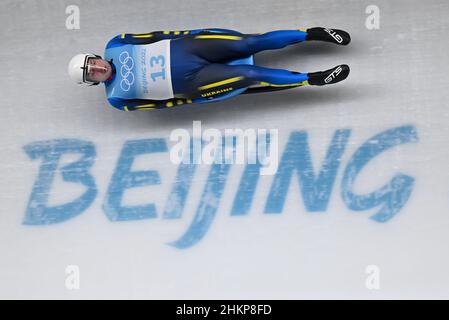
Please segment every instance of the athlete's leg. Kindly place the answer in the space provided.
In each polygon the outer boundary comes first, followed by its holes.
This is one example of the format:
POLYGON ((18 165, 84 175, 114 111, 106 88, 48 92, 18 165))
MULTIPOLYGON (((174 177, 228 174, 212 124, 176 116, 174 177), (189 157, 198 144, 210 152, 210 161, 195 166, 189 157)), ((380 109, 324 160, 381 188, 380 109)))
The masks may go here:
POLYGON ((263 34, 234 34, 215 33, 194 35, 178 40, 184 42, 184 46, 191 52, 211 62, 224 62, 244 58, 252 55, 263 50, 282 48, 290 44, 304 41, 306 37, 306 33, 299 30, 284 30, 280 31, 274 31, 263 34))
MULTIPOLYGON (((280 30, 268 32, 263 34, 243 34, 236 32, 206 32, 186 37, 176 40, 176 45, 182 46, 184 50, 187 50, 211 62, 224 62, 244 58, 264 50, 280 49, 292 44, 308 40, 317 40, 331 42, 344 45, 350 43, 350 37, 347 32, 340 30, 333 30, 321 28, 312 28, 310 29, 280 30)), ((218 31, 224 29, 214 29, 218 31)))
POLYGON ((210 64, 199 71, 194 75, 189 83, 189 88, 182 94, 187 98, 192 99, 202 97, 212 98, 239 88, 245 88, 256 85, 279 87, 295 87, 309 84, 316 85, 335 83, 345 79, 349 72, 349 68, 345 65, 339 66, 328 71, 308 74, 279 69, 274 69, 251 65, 240 65, 210 64), (329 77, 331 71, 337 74, 328 82, 324 81, 324 77, 329 77), (338 67, 340 70, 335 71, 338 67))
POLYGON ((298 42, 316 40, 335 43, 342 45, 347 45, 350 41, 350 37, 348 33, 342 30, 333 29, 335 30, 318 27, 314 28, 293 30, 287 30, 273 31, 258 35, 253 36, 250 40, 251 50, 255 52, 263 51, 264 50, 279 49, 298 42))

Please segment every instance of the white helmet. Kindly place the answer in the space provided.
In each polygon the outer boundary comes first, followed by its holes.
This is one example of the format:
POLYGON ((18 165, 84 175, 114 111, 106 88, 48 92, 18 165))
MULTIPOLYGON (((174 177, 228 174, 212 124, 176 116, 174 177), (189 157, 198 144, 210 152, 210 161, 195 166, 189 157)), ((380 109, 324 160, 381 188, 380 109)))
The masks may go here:
POLYGON ((82 84, 89 85, 96 85, 100 82, 93 82, 86 79, 87 62, 89 58, 102 58, 99 56, 94 54, 88 53, 78 54, 73 57, 70 61, 68 67, 68 71, 70 78, 79 84, 84 85, 82 84))

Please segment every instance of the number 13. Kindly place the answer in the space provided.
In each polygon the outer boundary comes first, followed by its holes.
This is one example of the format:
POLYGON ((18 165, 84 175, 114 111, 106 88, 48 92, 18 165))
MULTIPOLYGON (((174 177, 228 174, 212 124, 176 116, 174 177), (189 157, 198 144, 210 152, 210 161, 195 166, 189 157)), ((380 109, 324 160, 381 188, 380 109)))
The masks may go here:
POLYGON ((165 80, 165 57, 162 55, 158 55, 160 56, 152 56, 150 59, 150 66, 153 67, 156 65, 160 65, 162 67, 161 71, 151 73, 151 77, 153 81, 156 81, 158 77, 162 77, 163 80, 165 80))

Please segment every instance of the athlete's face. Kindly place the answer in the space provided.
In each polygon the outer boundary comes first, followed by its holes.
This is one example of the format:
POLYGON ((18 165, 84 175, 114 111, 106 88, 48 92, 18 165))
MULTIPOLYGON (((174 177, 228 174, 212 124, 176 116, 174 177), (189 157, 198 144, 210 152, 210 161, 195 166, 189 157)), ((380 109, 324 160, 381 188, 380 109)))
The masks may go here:
POLYGON ((111 76, 112 72, 112 68, 110 64, 106 61, 100 58, 89 58, 87 62, 87 68, 86 79, 90 81, 97 82, 103 82, 105 81, 111 76))

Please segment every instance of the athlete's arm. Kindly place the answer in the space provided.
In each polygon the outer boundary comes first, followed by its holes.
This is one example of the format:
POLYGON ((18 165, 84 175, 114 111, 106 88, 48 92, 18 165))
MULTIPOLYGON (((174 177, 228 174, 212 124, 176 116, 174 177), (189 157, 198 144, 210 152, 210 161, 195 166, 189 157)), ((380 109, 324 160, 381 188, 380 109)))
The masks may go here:
POLYGON ((185 104, 189 104, 193 101, 189 99, 174 98, 172 99, 160 100, 138 99, 129 99, 111 98, 107 99, 111 105, 120 110, 125 111, 145 110, 152 109, 157 109, 168 108, 185 104))
POLYGON ((124 33, 117 36, 121 41, 122 43, 129 44, 147 44, 166 39, 174 39, 190 34, 191 30, 182 30, 180 31, 156 31, 145 33, 124 33))
POLYGON ((166 31, 156 31, 145 33, 123 33, 118 35, 112 39, 108 45, 108 48, 112 44, 148 44, 162 40, 169 39, 174 39, 182 37, 191 34, 197 34, 204 31, 206 29, 195 29, 193 30, 166 31))
POLYGON ((140 44, 148 44, 156 42, 161 40, 168 39, 174 39, 188 34, 192 31, 188 30, 183 31, 157 31, 145 33, 123 33, 116 36, 109 41, 106 47, 107 48, 129 44, 139 45, 140 44))
POLYGON ((220 33, 233 34, 240 34, 239 32, 232 30, 228 29, 212 28, 206 28, 202 29, 183 30, 173 31, 156 31, 145 33, 126 33, 120 34, 115 37, 108 43, 107 47, 110 47, 111 45, 130 44, 149 44, 158 41, 168 39, 176 39, 184 36, 196 34, 220 33))

